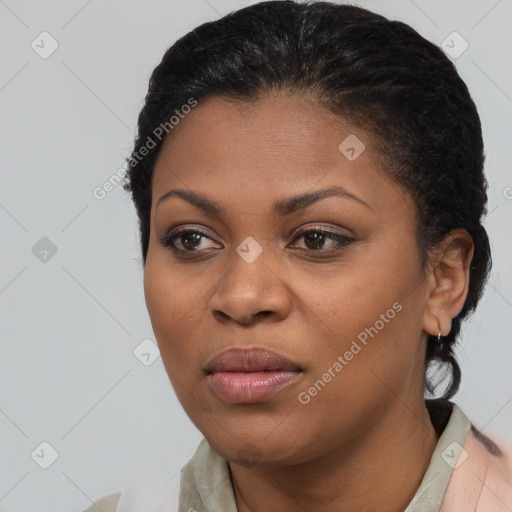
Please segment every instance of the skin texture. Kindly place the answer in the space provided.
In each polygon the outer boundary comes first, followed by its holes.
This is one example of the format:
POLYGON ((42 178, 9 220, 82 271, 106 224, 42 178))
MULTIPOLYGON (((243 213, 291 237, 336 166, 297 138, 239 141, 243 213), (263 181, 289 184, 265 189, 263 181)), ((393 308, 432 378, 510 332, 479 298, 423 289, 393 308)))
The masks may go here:
POLYGON ((378 165, 371 134, 358 129, 304 97, 276 92, 261 97, 257 102, 239 102, 216 98, 205 99, 173 129, 161 150, 154 172, 150 238, 144 280, 146 302, 165 368, 183 408, 217 453, 229 461, 238 511, 357 511, 403 511, 419 487, 438 439, 423 401, 424 358, 427 333, 438 335, 437 319, 445 336, 466 298, 472 247, 471 237, 463 230, 453 231, 423 269, 415 236, 416 228, 413 202, 408 193, 387 178, 378 165), (222 401, 209 389, 203 369, 209 359, 229 347, 261 347, 276 350, 304 368, 300 378, 266 402, 236 404, 222 401), (306 405, 297 400, 347 351, 360 333, 373 325, 397 302, 402 308, 361 349, 306 405), (343 196, 329 196, 285 217, 270 212, 273 202, 333 186, 342 187, 369 205, 343 196), (173 188, 207 195, 226 210, 222 215, 207 214, 178 196, 169 197, 157 206, 158 199, 173 188), (182 259, 161 243, 160 238, 179 227, 201 230, 206 236, 193 243, 185 237, 174 239, 174 245, 197 255, 182 259), (367 148, 352 162, 337 147, 350 134, 355 134, 367 148), (250 235, 264 249, 252 264, 241 258, 235 249, 250 235), (317 240, 303 232, 320 228, 356 239, 343 247, 329 237, 317 240))

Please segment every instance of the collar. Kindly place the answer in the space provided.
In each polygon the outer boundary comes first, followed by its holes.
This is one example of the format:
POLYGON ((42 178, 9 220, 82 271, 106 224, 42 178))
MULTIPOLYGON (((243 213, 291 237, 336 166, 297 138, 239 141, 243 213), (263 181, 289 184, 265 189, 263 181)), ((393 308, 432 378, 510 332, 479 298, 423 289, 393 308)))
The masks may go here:
MULTIPOLYGON (((437 429, 448 419, 432 455, 430 463, 418 490, 404 512, 435 512, 439 511, 443 497, 471 426, 470 421, 456 404, 449 403, 451 411, 437 407, 441 402, 429 401, 428 408, 437 429)), ((198 512, 237 512, 228 462, 213 450, 204 437, 193 456, 181 471, 179 506, 179 512, 190 512, 194 510, 198 512)))

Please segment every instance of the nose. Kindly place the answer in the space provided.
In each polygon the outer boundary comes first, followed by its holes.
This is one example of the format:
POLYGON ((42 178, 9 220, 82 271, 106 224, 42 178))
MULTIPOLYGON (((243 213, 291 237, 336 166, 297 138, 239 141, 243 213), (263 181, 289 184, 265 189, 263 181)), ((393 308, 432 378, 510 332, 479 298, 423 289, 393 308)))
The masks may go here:
POLYGON ((235 252, 228 263, 228 269, 222 276, 215 291, 210 300, 210 309, 214 317, 221 323, 234 322, 247 326, 256 322, 264 321, 269 322, 282 320, 290 314, 291 308, 291 294, 288 287, 279 274, 278 265, 272 262, 272 253, 263 251, 261 255, 250 263, 246 261, 235 252))

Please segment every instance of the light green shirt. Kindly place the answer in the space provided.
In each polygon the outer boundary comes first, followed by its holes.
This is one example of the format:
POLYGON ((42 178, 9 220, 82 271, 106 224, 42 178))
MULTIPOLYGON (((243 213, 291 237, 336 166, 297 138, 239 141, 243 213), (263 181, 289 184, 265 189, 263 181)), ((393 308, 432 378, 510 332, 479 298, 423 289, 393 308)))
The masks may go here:
MULTIPOLYGON (((179 505, 178 512, 188 512, 192 511, 203 512, 237 512, 231 480, 228 462, 213 451, 204 437, 193 456, 181 470, 179 505)), ((418 490, 404 512, 438 512, 458 456, 471 427, 470 421, 457 405, 453 403, 453 409, 447 424, 432 455, 430 463, 418 490)), ((116 493, 100 499, 83 512, 118 512, 117 506, 122 493, 116 493)), ((176 510, 170 509, 163 511, 144 510, 143 512, 176 512, 176 510)))

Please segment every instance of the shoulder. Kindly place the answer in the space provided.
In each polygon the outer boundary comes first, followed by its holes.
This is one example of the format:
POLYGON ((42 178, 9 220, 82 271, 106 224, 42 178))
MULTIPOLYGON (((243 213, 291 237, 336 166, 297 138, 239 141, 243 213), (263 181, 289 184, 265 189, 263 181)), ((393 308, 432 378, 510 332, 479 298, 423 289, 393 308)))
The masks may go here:
POLYGON ((463 446, 459 446, 459 456, 453 466, 453 472, 442 503, 441 512, 459 511, 462 504, 467 506, 467 510, 478 512, 510 512, 512 508, 512 472, 509 447, 499 441, 490 439, 471 424, 463 446))
POLYGON ((105 512, 116 512, 117 506, 121 495, 121 491, 117 493, 114 493, 103 497, 94 502, 90 507, 82 512, 96 512, 100 511, 105 512))
POLYGON ((507 512, 511 510, 512 506, 512 468, 510 451, 510 447, 503 442, 499 443, 499 447, 493 443, 497 450, 490 449, 480 438, 481 432, 472 432, 473 443, 480 442, 485 448, 479 447, 481 451, 485 451, 485 455, 488 460, 487 469, 481 492, 480 500, 485 503, 488 503, 486 510, 502 510, 507 512), (493 504, 493 509, 488 505, 493 504))

